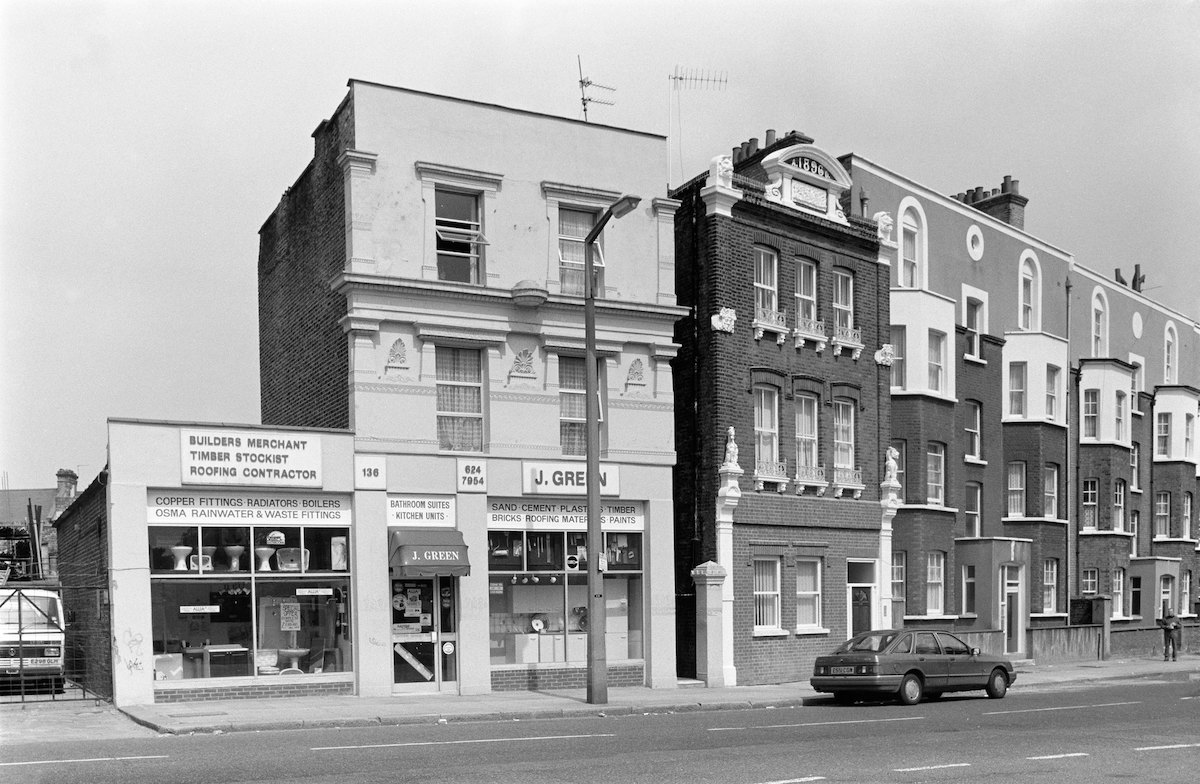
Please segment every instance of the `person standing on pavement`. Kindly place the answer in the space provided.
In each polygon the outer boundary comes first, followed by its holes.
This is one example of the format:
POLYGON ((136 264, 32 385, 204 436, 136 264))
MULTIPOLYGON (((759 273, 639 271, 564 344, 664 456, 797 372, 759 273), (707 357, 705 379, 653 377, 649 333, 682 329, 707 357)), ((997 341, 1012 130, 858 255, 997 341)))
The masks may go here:
POLYGON ((1163 631, 1163 649, 1164 661, 1176 661, 1179 647, 1181 646, 1181 626, 1174 609, 1164 603, 1163 616, 1159 621, 1163 631))

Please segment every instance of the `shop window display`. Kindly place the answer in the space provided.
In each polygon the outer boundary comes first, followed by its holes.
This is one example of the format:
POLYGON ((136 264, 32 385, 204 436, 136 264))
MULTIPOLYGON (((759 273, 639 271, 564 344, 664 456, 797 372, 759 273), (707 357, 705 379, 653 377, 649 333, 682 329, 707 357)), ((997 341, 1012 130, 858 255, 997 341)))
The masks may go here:
POLYGON ((253 676, 299 675, 349 671, 353 657, 349 625, 348 528, 215 526, 151 526, 148 532, 156 680, 253 676))
MULTIPOLYGON (((581 532, 558 532, 489 531, 490 650, 492 664, 586 663, 588 630, 587 535, 581 532)), ((642 533, 605 533, 607 568, 604 585, 606 601, 606 658, 611 661, 643 658, 642 533)))

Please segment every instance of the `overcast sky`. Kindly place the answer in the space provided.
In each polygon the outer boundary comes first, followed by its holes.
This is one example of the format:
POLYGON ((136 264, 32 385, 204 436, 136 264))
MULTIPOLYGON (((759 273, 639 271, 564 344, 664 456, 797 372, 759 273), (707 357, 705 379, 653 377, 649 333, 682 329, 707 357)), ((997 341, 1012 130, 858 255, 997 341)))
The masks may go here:
POLYGON ((1199 312, 1195 272, 1200 255, 1200 2, 1025 1, 1021 2, 734 2, 616 2, 250 2, 75 2, 0 0, 0 215, 0 474, 11 488, 53 487, 57 468, 77 470, 85 486, 105 465, 107 417, 250 423, 259 422, 256 301, 257 230, 312 156, 311 131, 334 111, 354 78, 570 117, 581 118, 577 56, 592 81, 614 87, 614 106, 592 105, 590 121, 671 136, 671 166, 663 164, 664 188, 702 171, 708 159, 767 129, 804 131, 833 154, 854 152, 944 193, 995 186, 1010 173, 1029 199, 1026 229, 1101 272, 1142 263, 1148 294, 1193 317, 1199 312), (727 77, 723 88, 686 88, 670 110, 670 76, 677 68, 727 77))

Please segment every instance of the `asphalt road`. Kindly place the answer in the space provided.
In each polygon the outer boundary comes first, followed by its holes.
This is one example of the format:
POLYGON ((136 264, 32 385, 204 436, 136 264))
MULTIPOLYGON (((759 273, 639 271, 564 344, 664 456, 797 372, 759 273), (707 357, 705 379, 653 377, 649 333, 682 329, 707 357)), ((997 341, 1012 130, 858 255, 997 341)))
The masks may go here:
POLYGON ((905 707, 883 702, 845 706, 822 700, 803 707, 592 718, 150 737, 32 744, 7 744, 0 754, 0 782, 92 784, 147 782, 235 784, 239 782, 327 782, 339 784, 386 782, 529 784, 533 782, 676 784, 797 784, 801 782, 1096 782, 1114 779, 1194 783, 1200 763, 1200 683, 1184 676, 1136 679, 1013 691, 1002 701, 971 694, 905 707))

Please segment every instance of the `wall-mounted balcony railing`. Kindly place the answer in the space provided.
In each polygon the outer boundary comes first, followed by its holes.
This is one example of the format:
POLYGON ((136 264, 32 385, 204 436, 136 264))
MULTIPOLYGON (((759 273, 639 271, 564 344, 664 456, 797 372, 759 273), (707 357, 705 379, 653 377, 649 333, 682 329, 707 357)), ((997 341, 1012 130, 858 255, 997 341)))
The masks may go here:
POLYGON ((793 333, 795 341, 795 348, 801 349, 806 341, 812 341, 815 345, 815 351, 819 354, 823 351, 828 341, 825 322, 819 319, 811 319, 797 318, 796 327, 793 333))
POLYGON ((862 340, 862 330, 858 328, 839 326, 836 325, 832 342, 836 351, 845 348, 852 349, 853 354, 852 359, 858 360, 864 347, 862 340))
POLYGON ((755 318, 752 324, 755 340, 760 340, 765 332, 771 332, 776 334, 777 343, 781 345, 789 333, 787 326, 787 310, 778 311, 762 307, 755 307, 755 318))
POLYGON ((828 486, 826 469, 824 465, 810 466, 798 465, 794 478, 797 494, 802 494, 806 488, 815 488, 817 496, 823 496, 828 486))
POLYGON ((834 496, 840 496, 843 492, 848 490, 853 492, 853 496, 856 500, 860 498, 864 487, 862 470, 859 468, 835 467, 832 486, 834 496))
POLYGON ((753 478, 755 490, 763 490, 766 484, 776 485, 775 489, 781 493, 785 491, 789 480, 787 473, 787 461, 761 461, 756 461, 756 470, 753 478))

